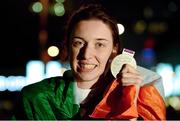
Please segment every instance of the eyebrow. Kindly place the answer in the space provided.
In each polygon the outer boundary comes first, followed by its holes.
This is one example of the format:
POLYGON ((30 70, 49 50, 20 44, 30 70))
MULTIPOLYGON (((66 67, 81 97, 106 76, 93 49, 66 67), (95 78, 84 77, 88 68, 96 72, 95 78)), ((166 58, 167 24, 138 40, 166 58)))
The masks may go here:
MULTIPOLYGON (((95 40, 100 41, 110 41, 108 39, 102 38, 98 38, 95 40)), ((73 39, 77 39, 86 40, 84 38, 75 36, 74 35, 73 39)))
POLYGON ((110 41, 104 38, 99 38, 95 40, 102 41, 110 41))
POLYGON ((85 40, 81 37, 74 36, 74 37, 71 38, 74 39, 80 39, 85 40))

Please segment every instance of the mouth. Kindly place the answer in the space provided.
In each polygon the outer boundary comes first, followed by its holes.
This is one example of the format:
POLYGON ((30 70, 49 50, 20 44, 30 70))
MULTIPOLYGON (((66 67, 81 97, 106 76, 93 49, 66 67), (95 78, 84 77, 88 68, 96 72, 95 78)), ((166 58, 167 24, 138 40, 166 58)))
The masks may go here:
POLYGON ((95 64, 81 63, 79 65, 81 71, 91 71, 96 68, 97 65, 95 64))

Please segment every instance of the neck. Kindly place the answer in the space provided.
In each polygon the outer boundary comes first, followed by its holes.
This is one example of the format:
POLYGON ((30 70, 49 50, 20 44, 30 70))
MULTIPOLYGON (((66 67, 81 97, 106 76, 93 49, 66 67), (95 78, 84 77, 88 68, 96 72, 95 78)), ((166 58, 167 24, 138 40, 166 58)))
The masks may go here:
POLYGON ((77 86, 80 88, 85 89, 89 89, 96 83, 94 81, 77 81, 77 86))

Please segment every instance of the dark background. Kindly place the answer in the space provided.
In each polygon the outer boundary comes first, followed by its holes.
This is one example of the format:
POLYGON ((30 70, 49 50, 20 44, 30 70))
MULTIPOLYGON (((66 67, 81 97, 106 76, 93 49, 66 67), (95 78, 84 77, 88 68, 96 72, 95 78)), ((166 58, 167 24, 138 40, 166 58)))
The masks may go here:
MULTIPOLYGON (((111 13, 117 20, 125 26, 125 33, 121 37, 121 41, 123 42, 124 46, 135 50, 137 54, 144 48, 144 41, 149 37, 153 38, 155 44, 154 49, 156 54, 157 62, 166 62, 171 63, 174 65, 179 64, 180 60, 179 53, 180 46, 179 42, 180 38, 179 34, 180 22, 180 8, 178 0, 153 0, 149 1, 139 0, 141 1, 123 0, 114 1, 108 0, 101 0, 101 2, 111 13), (154 23, 162 22, 166 24, 167 28, 164 32, 152 32, 146 29, 142 33, 138 34, 133 30, 135 23, 140 20, 142 20, 146 23, 147 27, 151 24, 154 23), (148 17, 144 15, 144 10, 151 7, 152 12, 152 16, 148 17), (170 9, 170 3, 174 3, 176 6, 176 10, 170 9)), ((3 0, 0 7, 1 9, 0 35, 0 74, 5 75, 18 74, 23 74, 27 61, 35 59, 40 59, 39 56, 40 55, 38 35, 40 28, 39 14, 36 14, 30 11, 30 5, 35 1, 29 0, 3 0), (18 68, 19 72, 17 70, 18 68)), ((72 12, 72 10, 78 6, 81 0, 65 0, 64 4, 66 11, 65 16, 60 17, 50 14, 49 13, 46 28, 48 32, 48 39, 47 46, 53 44, 58 44, 62 42, 63 36, 62 28, 63 28, 67 15, 72 12)), ((55 1, 50 0, 51 3, 55 1)))
MULTIPOLYGON (((122 42, 125 47, 132 49, 136 51, 136 57, 138 57, 145 46, 145 41, 149 38, 153 39, 154 44, 153 48, 155 52, 156 56, 155 64, 161 62, 166 63, 170 63, 174 66, 180 63, 180 34, 179 30, 180 28, 180 0, 152 0, 148 1, 144 0, 99 0, 111 13, 117 20, 125 26, 125 33, 120 36, 122 42), (147 28, 154 23, 164 23, 166 26, 166 30, 162 32, 154 32, 147 28), (133 29, 135 25, 139 20, 143 20, 146 24, 146 29, 140 33, 136 33, 133 29), (151 15, 145 14, 145 10, 149 10, 150 8, 151 15)), ((38 35, 40 30, 40 18, 39 14, 34 13, 29 9, 31 4, 32 4, 33 0, 2 0, 0 7, 0 46, 0 75, 8 76, 11 75, 25 75, 25 69, 26 63, 30 60, 40 60, 40 44, 38 39, 38 35)), ((50 45, 58 45, 62 43, 63 37, 63 26, 65 25, 67 16, 77 7, 81 1, 79 0, 67 0, 63 3, 66 11, 64 16, 58 17, 49 13, 47 22, 46 29, 48 33, 48 39, 46 44, 47 48, 50 45)), ((15 100, 19 92, 14 92, 10 93, 7 91, 1 93, 0 100, 15 100)), ((169 107, 168 114, 169 118, 173 119, 177 119, 178 112, 176 112, 169 107)), ((11 114, 9 110, 1 110, 0 112, 2 119, 8 119, 11 114)), ((50 4, 56 1, 49 0, 50 4)), ((138 64, 143 65, 143 62, 138 64)), ((59 59, 57 58, 51 58, 54 59, 59 59)), ((1 102, 0 108, 2 104, 1 102)))

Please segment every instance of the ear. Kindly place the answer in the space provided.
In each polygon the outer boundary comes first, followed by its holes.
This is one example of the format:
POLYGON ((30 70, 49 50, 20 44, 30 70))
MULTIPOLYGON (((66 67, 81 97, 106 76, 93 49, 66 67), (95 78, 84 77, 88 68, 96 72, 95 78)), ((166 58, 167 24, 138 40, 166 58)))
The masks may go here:
POLYGON ((113 45, 112 54, 112 55, 116 56, 118 52, 118 46, 116 44, 114 47, 113 45))
POLYGON ((113 46, 112 52, 110 56, 109 61, 111 62, 114 57, 118 54, 118 47, 117 46, 113 46))

